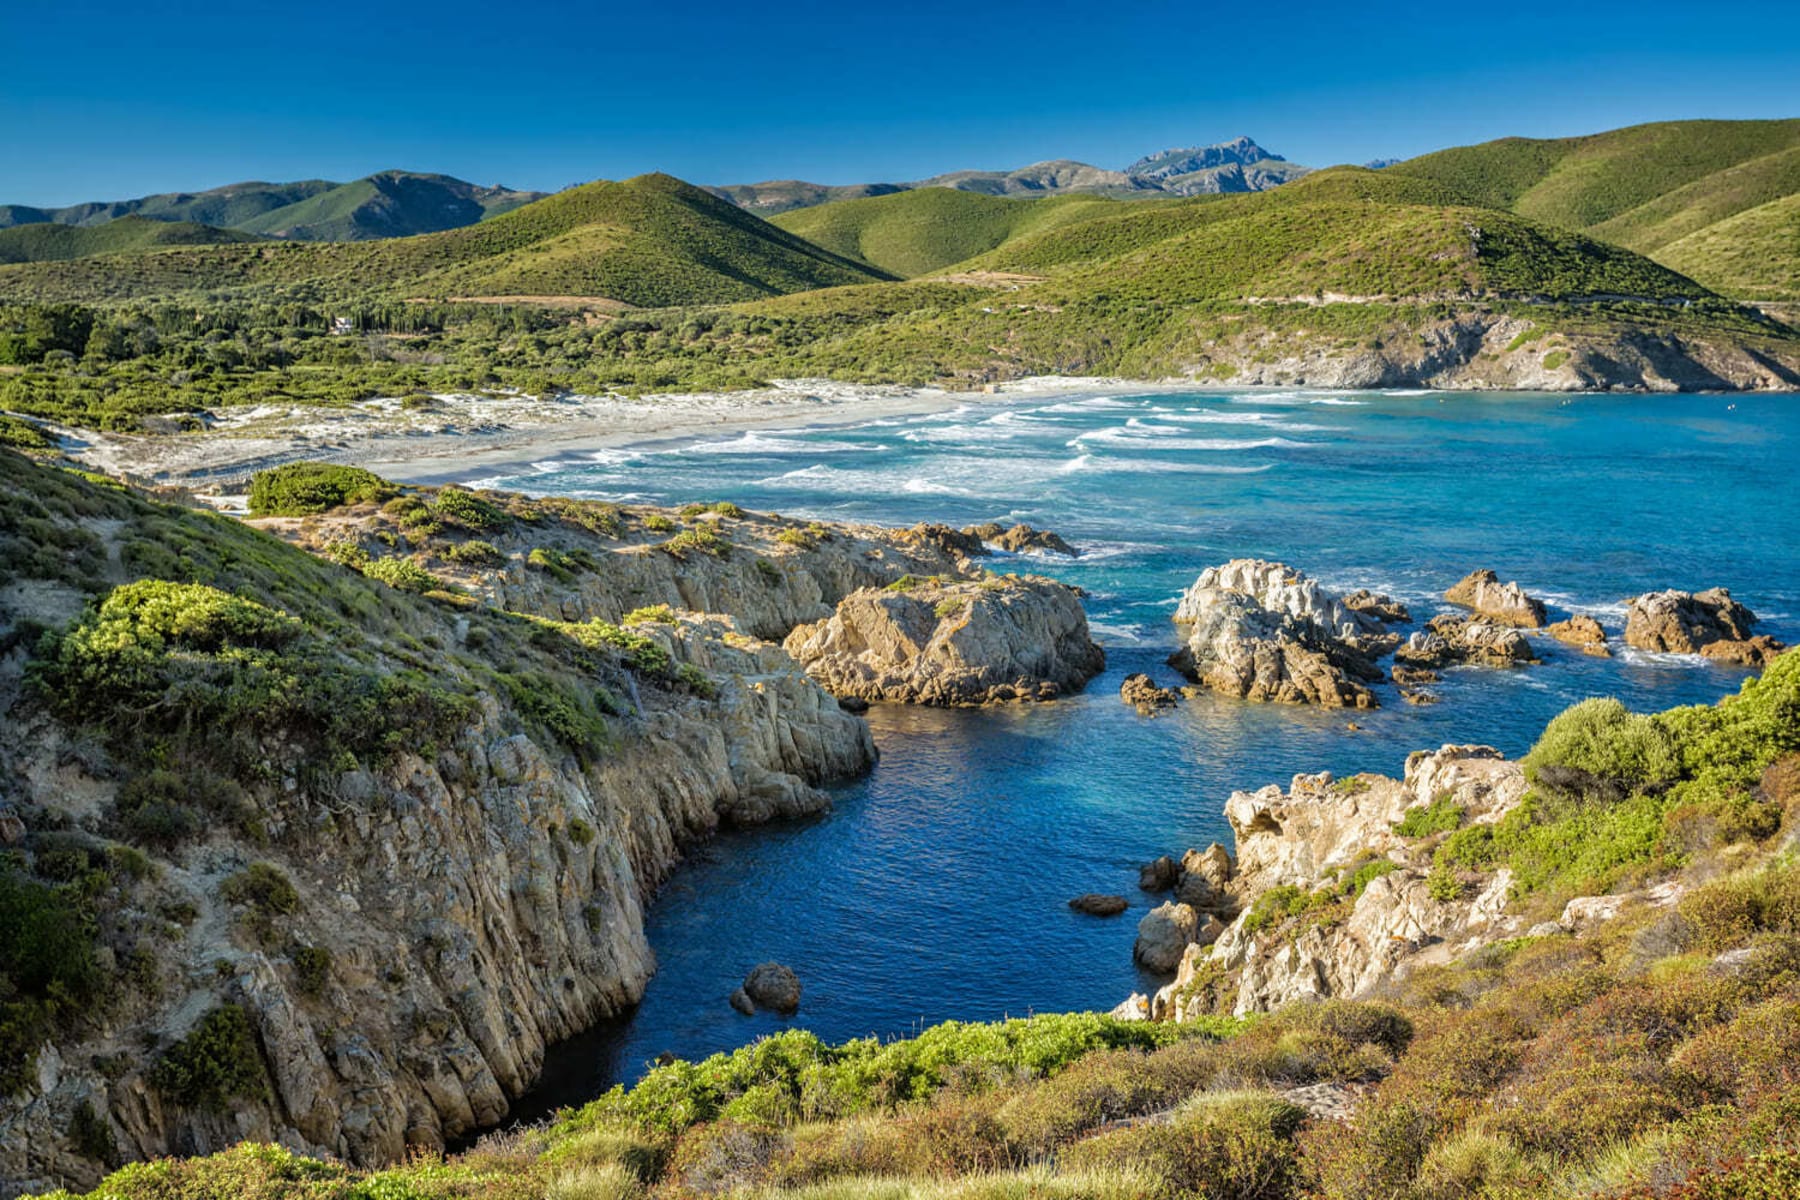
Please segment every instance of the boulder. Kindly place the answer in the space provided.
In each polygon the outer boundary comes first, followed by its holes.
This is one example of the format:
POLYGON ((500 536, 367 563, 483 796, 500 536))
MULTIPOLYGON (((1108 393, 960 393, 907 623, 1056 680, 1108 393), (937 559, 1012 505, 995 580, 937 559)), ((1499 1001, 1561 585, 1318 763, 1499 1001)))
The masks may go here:
POLYGON ((1754 613, 1733 599, 1726 588, 1717 587, 1694 594, 1671 589, 1639 595, 1627 602, 1626 643, 1637 649, 1682 654, 1702 654, 1717 661, 1752 666, 1765 665, 1786 647, 1769 637, 1751 634, 1757 619, 1754 613))
POLYGON ((1373 618, 1384 624, 1399 624, 1410 623, 1412 617, 1406 605, 1386 595, 1363 588, 1350 593, 1341 598, 1344 606, 1354 611, 1373 618))
POLYGON ((1379 620, 1350 608, 1307 576, 1281 564, 1242 558, 1205 570, 1182 598, 1174 618, 1184 629, 1184 646, 1169 661, 1180 671, 1214 691, 1249 700, 1369 708, 1377 704, 1366 683, 1384 678, 1370 656, 1391 648, 1398 639, 1386 633, 1379 620))
POLYGON ((1212 888, 1222 892, 1230 881, 1234 872, 1234 864, 1231 854, 1221 844, 1214 842, 1203 851, 1188 850, 1183 857, 1182 866, 1184 874, 1197 875, 1205 879, 1212 888))
POLYGON ((1610 657, 1611 653, 1604 628, 1594 618, 1584 615, 1575 615, 1568 619, 1549 625, 1546 631, 1549 635, 1564 643, 1578 647, 1585 653, 1600 657, 1610 657))
POLYGON ((1416 632, 1396 651, 1395 660, 1398 666, 1430 669, 1459 664, 1507 666, 1538 662, 1528 639, 1515 628, 1494 623, 1483 618, 1443 613, 1428 622, 1426 630, 1416 632))
POLYGON ((756 965, 746 977, 740 990, 755 1006, 772 1010, 782 1015, 791 1015, 797 1011, 801 997, 801 984, 794 972, 784 965, 772 961, 756 965))
POLYGON ((1015 554, 1050 554, 1073 558, 1081 553, 1054 532, 1036 529, 1023 523, 1007 527, 996 522, 965 528, 962 533, 976 539, 984 546, 1015 554))
POLYGON ((1071 899, 1068 904, 1071 909, 1085 914, 1104 917, 1116 916, 1124 912, 1129 906, 1127 899, 1119 895, 1095 893, 1087 893, 1071 899))
POLYGON ((1181 693, 1173 689, 1160 688, 1146 673, 1134 673, 1126 677, 1121 684, 1120 695, 1123 702, 1134 707, 1141 715, 1153 716, 1161 709, 1175 706, 1181 699, 1181 693))
POLYGON ((1161 974, 1169 974, 1176 970, 1188 945, 1194 943, 1200 931, 1200 916, 1192 906, 1176 902, 1166 902, 1144 915, 1138 926, 1133 958, 1147 970, 1161 974))
POLYGON ((732 991, 728 998, 730 1006, 744 1015, 753 1015, 755 1011, 755 1004, 741 986, 732 991))
POLYGON ((1022 700, 1047 700, 1077 690, 1104 668, 1104 653, 1092 640, 1077 590, 1056 581, 1028 576, 989 577, 978 581, 901 581, 905 586, 860 589, 843 599, 828 619, 796 627, 785 640, 785 650, 834 696, 946 706, 968 706, 1022 700))
POLYGON ((1167 856, 1162 856, 1141 867, 1139 875, 1139 888, 1147 892, 1156 893, 1168 891, 1174 887, 1180 877, 1181 869, 1173 859, 1167 856))
POLYGON ((1477 614, 1500 624, 1526 628, 1540 628, 1546 623, 1546 609, 1541 601, 1528 595, 1516 582, 1501 583, 1494 571, 1483 569, 1473 572, 1453 586, 1444 595, 1449 603, 1474 610, 1477 614))

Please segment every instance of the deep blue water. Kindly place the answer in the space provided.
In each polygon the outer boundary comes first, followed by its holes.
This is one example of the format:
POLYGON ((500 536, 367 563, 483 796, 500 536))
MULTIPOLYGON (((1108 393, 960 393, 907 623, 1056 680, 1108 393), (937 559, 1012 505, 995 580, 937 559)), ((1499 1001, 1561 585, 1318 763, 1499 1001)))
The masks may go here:
POLYGON ((1107 1007, 1150 985, 1130 961, 1136 920, 1151 901, 1134 888, 1138 863, 1230 836, 1220 809, 1229 793, 1320 769, 1398 773, 1410 750, 1472 740, 1523 753, 1547 719, 1578 698, 1609 693, 1642 710, 1713 700, 1737 687, 1745 673, 1692 660, 1628 652, 1604 661, 1546 643, 1541 667, 1450 671, 1436 707, 1411 708, 1386 686, 1378 712, 1349 714, 1205 698, 1148 721, 1118 702, 1119 679, 1137 669, 1174 682, 1163 660, 1176 644, 1169 618, 1179 594, 1205 566, 1241 555, 1280 559, 1343 591, 1365 585, 1404 598, 1422 621, 1446 587, 1477 566, 1520 581, 1559 613, 1589 612, 1617 635, 1625 596, 1653 588, 1727 586, 1787 642, 1800 639, 1800 396, 1589 397, 1399 393, 1146 393, 982 404, 945 413, 800 432, 734 434, 683 446, 573 456, 490 480, 496 486, 634 501, 726 500, 787 515, 890 523, 1024 521, 1056 530, 1088 552, 1076 562, 1024 559, 993 565, 1054 575, 1089 589, 1089 615, 1110 667, 1083 695, 1050 705, 969 713, 880 707, 870 716, 884 757, 871 776, 837 790, 835 811, 819 820, 721 836, 692 855, 653 904, 648 932, 661 965, 638 1012, 556 1050, 543 1089, 524 1108, 584 1100, 666 1051, 688 1058, 740 1045, 781 1026, 774 1016, 740 1017, 724 1000, 753 963, 775 958, 796 969, 806 990, 797 1023, 832 1041, 869 1033, 896 1037, 930 1022, 1107 1007), (1126 893, 1134 909, 1110 921, 1072 914, 1065 900, 1086 890, 1126 893))

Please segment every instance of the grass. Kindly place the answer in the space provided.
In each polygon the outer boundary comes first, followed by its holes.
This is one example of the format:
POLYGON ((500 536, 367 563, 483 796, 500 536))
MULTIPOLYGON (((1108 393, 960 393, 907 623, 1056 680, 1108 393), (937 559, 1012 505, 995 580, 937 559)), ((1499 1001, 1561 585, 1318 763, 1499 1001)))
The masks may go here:
POLYGON ((125 217, 101 226, 83 227, 57 224, 30 224, 0 230, 0 263, 27 263, 65 261, 89 256, 139 252, 155 248, 191 245, 203 246, 260 241, 254 234, 191 223, 154 220, 138 217, 125 217))

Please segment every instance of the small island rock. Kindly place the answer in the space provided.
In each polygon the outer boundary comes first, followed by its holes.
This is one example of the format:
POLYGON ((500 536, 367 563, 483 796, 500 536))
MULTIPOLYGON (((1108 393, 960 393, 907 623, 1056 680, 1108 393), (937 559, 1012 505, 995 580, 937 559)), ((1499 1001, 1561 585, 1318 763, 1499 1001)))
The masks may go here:
POLYGON ((744 980, 741 990, 756 1006, 772 1010, 782 1015, 791 1015, 799 1009, 801 995, 801 984, 794 972, 784 965, 772 961, 760 964, 753 968, 744 980))
POLYGON ((1126 677, 1121 684, 1120 694, 1122 702, 1135 708, 1141 715, 1154 716, 1158 710, 1175 706, 1181 700, 1181 693, 1173 689, 1162 688, 1156 685, 1149 675, 1144 673, 1134 673, 1126 677))
POLYGON ((1755 614, 1731 597, 1728 590, 1720 586, 1693 594, 1672 589, 1640 595, 1627 602, 1626 644, 1639 649, 1680 654, 1700 654, 1717 661, 1747 666, 1765 666, 1786 647, 1775 639, 1750 632, 1757 622, 1755 614))
POLYGON ((1517 582, 1501 583, 1493 570, 1483 569, 1473 572, 1453 586, 1444 595, 1449 603, 1470 609, 1494 622, 1522 628, 1540 628, 1546 623, 1545 604, 1526 593, 1517 582))
POLYGON ((1069 900, 1068 904, 1071 909, 1085 914, 1104 917, 1116 916, 1124 912, 1130 906, 1125 896, 1096 893, 1087 893, 1069 900))
POLYGON ((1171 857, 1164 855, 1141 867, 1139 875, 1139 888, 1147 892, 1156 893, 1167 891, 1174 887, 1181 873, 1179 866, 1171 857))
POLYGON ((1599 657, 1610 657, 1611 653, 1604 628, 1594 618, 1584 615, 1575 615, 1566 620, 1551 624, 1545 632, 1563 643, 1578 647, 1585 653, 1599 657))

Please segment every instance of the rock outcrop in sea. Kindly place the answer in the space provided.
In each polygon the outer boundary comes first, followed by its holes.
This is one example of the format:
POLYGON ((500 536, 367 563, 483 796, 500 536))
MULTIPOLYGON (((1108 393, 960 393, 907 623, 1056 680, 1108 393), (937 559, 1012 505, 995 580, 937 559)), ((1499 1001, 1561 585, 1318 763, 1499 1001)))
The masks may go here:
POLYGON ((828 619, 795 628, 783 643, 788 653, 834 695, 945 706, 968 706, 1015 701, 1048 700, 1078 690, 1104 668, 1104 653, 1093 643, 1078 593, 1066 584, 1031 576, 989 577, 976 581, 905 580, 885 588, 864 588, 844 598, 828 619))
MULTIPOLYGON (((1303 573, 1281 563, 1250 559, 1237 559, 1205 570, 1182 597, 1174 618, 1183 631, 1184 645, 1169 662, 1196 682, 1220 693, 1249 700, 1364 708, 1377 706, 1368 684, 1385 678, 1373 658, 1393 649, 1399 637, 1386 631, 1383 620, 1340 599, 1303 573)), ((1375 602, 1391 606, 1384 597, 1375 602)))
POLYGON ((1540 628, 1546 623, 1546 610, 1542 601, 1528 595, 1517 582, 1500 583, 1497 574, 1488 568, 1472 572, 1445 592, 1445 599, 1452 604, 1471 609, 1479 616, 1500 624, 1526 628, 1540 628))
POLYGON ((1423 630, 1414 632, 1395 652, 1395 663, 1416 669, 1433 669, 1457 665, 1514 666, 1538 661, 1529 639, 1516 628, 1478 617, 1447 613, 1432 618, 1423 630))
POLYGON ((1580 649, 1585 653, 1598 657, 1611 657, 1611 651, 1605 629, 1592 617, 1577 614, 1566 620, 1550 624, 1545 632, 1557 640, 1580 649))
POLYGON ((1717 587, 1693 594, 1673 589, 1643 594, 1627 601, 1626 644, 1638 649, 1680 654, 1698 654, 1718 662, 1754 667, 1766 666, 1786 647, 1771 636, 1752 634, 1758 618, 1746 607, 1732 598, 1727 588, 1717 587))

